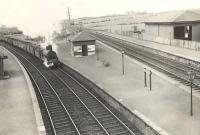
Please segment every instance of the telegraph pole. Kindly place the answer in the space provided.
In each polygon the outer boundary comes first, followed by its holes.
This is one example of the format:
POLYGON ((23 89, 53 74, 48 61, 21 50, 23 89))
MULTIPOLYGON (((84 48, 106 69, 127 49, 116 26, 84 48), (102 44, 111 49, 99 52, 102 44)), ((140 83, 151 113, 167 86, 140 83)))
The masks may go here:
POLYGON ((144 83, 145 87, 147 87, 146 74, 147 74, 146 71, 147 71, 145 67, 144 70, 144 83))
POLYGON ((124 54, 125 54, 124 50, 121 51, 122 57, 122 74, 124 75, 125 74, 124 67, 124 54))
POLYGON ((149 76, 149 82, 150 92, 152 89, 152 71, 150 69, 149 73, 150 71, 149 76))
POLYGON ((69 6, 68 8, 68 14, 69 26, 71 26, 71 16, 69 6))
POLYGON ((192 88, 193 82, 196 76, 196 73, 192 70, 191 69, 188 73, 188 75, 189 79, 188 77, 190 84, 190 91, 191 89, 190 96, 190 116, 193 116, 193 104, 192 91, 193 93, 192 88))

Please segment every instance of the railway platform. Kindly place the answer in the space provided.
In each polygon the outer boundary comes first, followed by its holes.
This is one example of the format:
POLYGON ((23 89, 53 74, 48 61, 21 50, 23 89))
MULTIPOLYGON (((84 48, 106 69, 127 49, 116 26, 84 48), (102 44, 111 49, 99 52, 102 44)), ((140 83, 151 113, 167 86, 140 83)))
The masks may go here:
POLYGON ((37 100, 29 77, 25 70, 17 59, 10 53, 4 48, 0 46, 0 52, 1 52, 8 56, 8 58, 4 63, 4 67, 5 71, 9 74, 10 78, 2 80, 0 80, 0 134, 3 135, 46 135, 45 131, 37 100))
POLYGON ((125 64, 125 73, 126 74, 122 75, 122 58, 121 53, 114 50, 99 42, 97 42, 98 46, 98 59, 97 55, 87 56, 88 57, 75 58, 71 56, 70 47, 68 43, 59 41, 57 50, 59 59, 64 63, 72 67, 79 72, 84 75, 98 85, 124 105, 132 111, 135 112, 135 111, 140 113, 142 117, 147 117, 153 123, 161 128, 167 132, 171 135, 200 135, 200 104, 198 94, 200 92, 194 92, 196 96, 193 96, 193 111, 194 115, 190 117, 190 96, 189 92, 188 92, 190 88, 150 68, 126 56, 124 60, 125 64), (152 71, 152 89, 150 92, 149 85, 149 74, 147 74, 147 87, 144 87, 144 67, 152 71), (109 63, 106 67, 105 63, 109 63))
POLYGON ((135 43, 139 45, 145 46, 155 49, 163 51, 169 53, 182 57, 196 61, 200 61, 200 52, 195 50, 183 48, 178 47, 174 46, 167 45, 151 41, 143 40, 141 40, 134 38, 120 35, 106 32, 101 31, 101 33, 114 37, 128 41, 135 43))

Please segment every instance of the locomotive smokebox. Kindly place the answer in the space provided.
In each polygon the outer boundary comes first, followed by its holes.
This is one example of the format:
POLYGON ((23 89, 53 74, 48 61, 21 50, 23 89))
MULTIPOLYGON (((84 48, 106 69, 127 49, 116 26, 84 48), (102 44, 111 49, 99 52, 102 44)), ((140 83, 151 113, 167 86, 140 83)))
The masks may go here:
POLYGON ((46 50, 52 51, 52 45, 48 45, 47 47, 46 45, 46 50))

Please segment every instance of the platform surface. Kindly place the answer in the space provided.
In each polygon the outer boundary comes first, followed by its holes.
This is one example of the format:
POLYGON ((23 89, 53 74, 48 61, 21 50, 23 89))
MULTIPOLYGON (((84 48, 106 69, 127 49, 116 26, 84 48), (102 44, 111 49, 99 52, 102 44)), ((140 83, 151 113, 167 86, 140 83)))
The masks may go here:
POLYGON ((9 58, 4 61, 4 69, 9 73, 10 77, 9 79, 0 80, 0 135, 38 135, 38 131, 32 102, 30 93, 28 89, 28 85, 24 75, 19 65, 16 61, 6 50, 2 50, 0 47, 0 51, 7 55, 8 57, 9 58))
POLYGON ((200 92, 194 92, 196 96, 193 96, 194 110, 194 116, 190 117, 190 96, 189 92, 190 88, 181 84, 178 82, 158 72, 153 70, 152 81, 152 91, 149 90, 149 83, 148 87, 144 87, 144 75, 143 68, 146 66, 126 56, 125 59, 125 75, 122 74, 121 54, 113 50, 108 48, 103 45, 99 45, 99 61, 97 61, 97 56, 95 55, 79 58, 75 58, 71 56, 69 44, 65 42, 61 42, 57 44, 58 46, 58 56, 65 64, 69 65, 91 79, 95 83, 103 87, 106 91, 131 110, 137 110, 148 118, 158 126, 172 135, 200 135, 200 100, 198 96, 200 92), (110 63, 110 66, 108 67, 103 66, 103 61, 110 63))
POLYGON ((116 37, 117 38, 126 40, 140 45, 145 46, 156 49, 166 52, 177 55, 178 56, 184 57, 192 60, 199 61, 200 63, 200 51, 198 51, 190 49, 182 48, 174 46, 172 46, 168 45, 155 42, 145 40, 141 40, 134 38, 129 37, 116 34, 106 32, 102 32, 100 33, 106 34, 110 36, 116 37))

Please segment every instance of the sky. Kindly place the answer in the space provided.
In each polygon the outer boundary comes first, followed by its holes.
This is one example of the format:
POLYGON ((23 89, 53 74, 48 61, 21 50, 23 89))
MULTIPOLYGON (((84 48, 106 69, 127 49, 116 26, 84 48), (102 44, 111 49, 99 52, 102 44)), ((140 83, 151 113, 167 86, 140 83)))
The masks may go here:
POLYGON ((70 9, 72 19, 82 17, 89 17, 109 15, 116 14, 122 14, 128 11, 138 11, 155 12, 159 12, 173 10, 178 10, 194 8, 200 8, 200 0, 190 0, 186 1, 182 0, 0 0, 0 25, 15 26, 24 31, 24 33, 33 36, 41 35, 45 35, 54 29, 56 23, 60 20, 67 18, 67 7, 71 8, 70 9))

